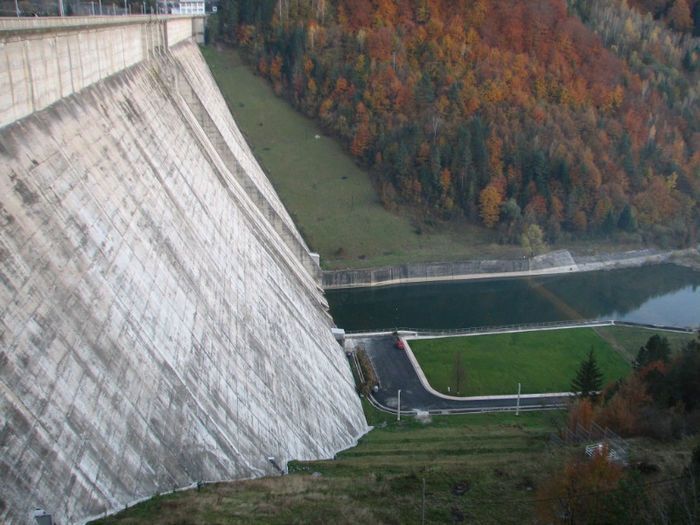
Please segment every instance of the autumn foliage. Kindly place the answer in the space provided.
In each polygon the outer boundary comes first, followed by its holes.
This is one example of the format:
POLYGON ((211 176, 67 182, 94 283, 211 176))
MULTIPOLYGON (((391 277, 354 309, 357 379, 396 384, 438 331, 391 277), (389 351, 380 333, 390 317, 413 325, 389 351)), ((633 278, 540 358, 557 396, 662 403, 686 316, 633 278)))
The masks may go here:
POLYGON ((602 3, 631 14, 627 7, 612 0, 570 2, 570 10, 563 0, 524 2, 513 0, 338 0, 262 1, 254 12, 249 2, 229 0, 222 7, 224 34, 236 41, 235 27, 245 26, 246 41, 240 42, 252 62, 295 105, 339 138, 358 162, 370 168, 380 187, 397 202, 445 219, 458 215, 500 231, 506 241, 518 242, 528 226, 537 224, 549 242, 564 236, 609 234, 640 235, 674 244, 693 243, 698 220, 697 200, 700 195, 700 99, 691 93, 698 79, 689 67, 672 78, 685 80, 685 87, 667 82, 647 64, 622 54, 629 46, 613 46, 584 24, 585 12, 592 23, 602 3))
POLYGON ((621 465, 607 460, 608 450, 603 446, 591 459, 575 459, 565 464, 563 468, 539 488, 537 496, 537 513, 541 523, 588 523, 598 519, 600 523, 610 522, 602 518, 610 512, 607 508, 606 494, 617 489, 620 481, 625 475, 621 465))
POLYGON ((589 430, 593 421, 594 415, 594 410, 593 405, 590 399, 586 397, 582 397, 573 402, 567 413, 567 426, 572 432, 576 432, 580 428, 587 430, 589 430))
POLYGON ((619 385, 619 389, 609 402, 600 407, 596 419, 598 424, 607 428, 613 428, 619 434, 623 436, 631 436, 638 435, 644 418, 644 413, 651 401, 651 397, 647 391, 647 386, 639 376, 633 375, 619 385))
POLYGON ((675 30, 692 33, 696 36, 700 36, 700 2, 697 0, 628 0, 629 5, 645 13, 649 13, 655 18, 663 20, 675 30))
POLYGON ((662 349, 655 354, 656 360, 641 359, 651 350, 669 343, 655 334, 641 349, 637 361, 641 365, 629 377, 607 386, 600 394, 595 402, 585 398, 577 399, 571 406, 567 415, 567 428, 575 433, 579 428, 588 429, 593 421, 601 427, 610 429, 622 437, 629 437, 642 435, 659 439, 669 439, 679 436, 681 432, 695 433, 700 432, 700 338, 690 342, 671 360, 662 349))
MULTIPOLYGON (((664 480, 679 482, 665 490, 643 479, 643 471, 621 462, 610 454, 604 442, 599 448, 592 448, 590 458, 581 453, 570 459, 538 487, 536 498, 537 515, 540 523, 697 523, 698 507, 694 504, 687 506, 688 501, 696 502, 699 495, 696 476, 700 447, 694 451, 690 467, 684 470, 682 477, 664 480)), ((625 437, 642 436, 665 440, 700 433, 700 338, 686 344, 674 358, 669 359, 665 347, 669 342, 655 334, 640 350, 635 371, 626 379, 607 386, 595 400, 580 396, 570 405, 565 426, 573 434, 589 431, 595 424, 625 437)))

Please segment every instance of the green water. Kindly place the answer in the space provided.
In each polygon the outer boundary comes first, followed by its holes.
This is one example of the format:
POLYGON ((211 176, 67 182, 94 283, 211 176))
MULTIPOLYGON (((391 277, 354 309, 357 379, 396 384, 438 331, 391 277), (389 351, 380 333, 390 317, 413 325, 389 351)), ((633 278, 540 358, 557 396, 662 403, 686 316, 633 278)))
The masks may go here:
POLYGON ((330 291, 326 293, 336 325, 347 330, 367 330, 403 327, 421 329, 454 329, 487 326, 588 319, 611 319, 678 327, 694 327, 700 325, 700 272, 674 265, 667 264, 601 272, 589 272, 536 277, 418 284, 330 291))

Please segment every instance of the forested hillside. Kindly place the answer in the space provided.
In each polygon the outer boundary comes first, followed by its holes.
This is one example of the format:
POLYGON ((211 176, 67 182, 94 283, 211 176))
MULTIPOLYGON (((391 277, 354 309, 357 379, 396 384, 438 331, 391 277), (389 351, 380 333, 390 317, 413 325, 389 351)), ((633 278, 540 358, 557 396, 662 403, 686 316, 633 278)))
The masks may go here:
POLYGON ((664 20, 672 28, 678 31, 691 33, 695 36, 700 36, 700 1, 696 0, 628 0, 627 4, 646 14, 650 14, 656 19, 664 20))
POLYGON ((698 200, 700 193, 700 39, 691 36, 700 24, 700 2, 655 0, 622 2, 613 0, 541 0, 532 3, 512 0, 224 0, 220 14, 220 36, 242 47, 254 67, 273 83, 276 91, 339 138, 358 162, 370 168, 385 207, 409 206, 434 219, 447 220, 461 215, 496 231, 503 242, 554 242, 573 238, 609 236, 670 246, 685 246, 694 242, 699 231, 698 200))

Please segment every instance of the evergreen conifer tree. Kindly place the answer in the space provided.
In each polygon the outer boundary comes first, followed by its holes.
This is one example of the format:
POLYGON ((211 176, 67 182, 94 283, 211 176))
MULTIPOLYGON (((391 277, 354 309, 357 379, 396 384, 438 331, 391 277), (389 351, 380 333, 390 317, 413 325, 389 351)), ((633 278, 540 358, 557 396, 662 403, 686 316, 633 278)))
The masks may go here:
POLYGON ((634 232, 637 228, 637 224, 631 207, 628 203, 623 209, 618 222, 618 227, 623 230, 629 232, 634 232))
POLYGON ((614 213, 612 209, 609 209, 602 225, 602 230, 606 235, 610 235, 614 232, 616 223, 614 213))
POLYGON ((668 363, 671 352, 671 348, 667 338, 655 334, 649 338, 645 346, 640 347, 635 363, 635 368, 642 368, 655 361, 663 361, 664 363, 668 363))
POLYGON ((582 361, 577 372, 576 376, 572 382, 571 387, 572 391, 578 393, 582 397, 586 397, 591 398, 595 397, 602 387, 602 374, 599 369, 595 358, 593 348, 590 348, 586 361, 582 361))

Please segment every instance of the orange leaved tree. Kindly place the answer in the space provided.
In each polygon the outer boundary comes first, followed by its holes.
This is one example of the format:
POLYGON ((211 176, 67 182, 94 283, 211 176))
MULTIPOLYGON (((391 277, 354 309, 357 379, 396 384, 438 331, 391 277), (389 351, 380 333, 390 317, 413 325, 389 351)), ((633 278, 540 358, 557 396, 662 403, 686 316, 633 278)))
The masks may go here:
POLYGON ((593 454, 591 459, 576 459, 569 462, 538 489, 536 506, 539 519, 543 523, 589 523, 592 518, 600 518, 608 513, 606 506, 609 500, 607 496, 618 488, 620 480, 625 476, 621 466, 608 460, 608 449, 604 446, 593 454))

